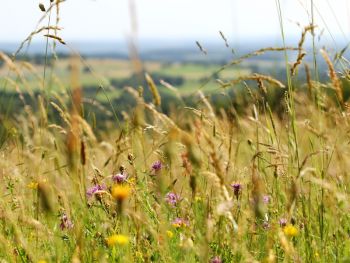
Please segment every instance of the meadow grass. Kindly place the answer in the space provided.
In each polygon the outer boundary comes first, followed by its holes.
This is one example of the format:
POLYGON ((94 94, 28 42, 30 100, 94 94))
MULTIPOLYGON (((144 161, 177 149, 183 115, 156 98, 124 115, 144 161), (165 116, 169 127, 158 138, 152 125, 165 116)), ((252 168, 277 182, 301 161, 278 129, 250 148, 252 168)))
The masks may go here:
MULTIPOLYGON (((136 106, 127 112, 120 112, 107 93, 101 93, 109 103, 108 110, 94 98, 87 102, 80 85, 85 76, 79 70, 85 62, 81 57, 73 56, 70 63, 70 89, 55 93, 49 78, 55 79, 55 67, 44 66, 45 75, 37 77, 37 85, 44 90, 36 97, 37 107, 30 106, 21 95, 25 91, 27 80, 23 76, 23 69, 2 53, 2 57, 10 74, 4 79, 3 86, 14 85, 23 104, 23 112, 14 116, 1 112, 0 176, 3 189, 0 210, 0 259, 4 262, 346 262, 350 261, 349 174, 350 165, 349 130, 350 112, 339 77, 326 51, 321 51, 329 69, 330 83, 319 83, 307 68, 307 89, 297 89, 293 86, 304 59, 303 43, 305 36, 313 27, 307 26, 297 47, 265 48, 241 57, 218 69, 216 73, 266 52, 285 52, 287 84, 264 74, 248 72, 228 80, 217 80, 217 89, 233 105, 225 110, 215 107, 205 87, 193 90, 191 95, 197 102, 195 106, 186 105, 184 101, 167 115, 161 111, 162 99, 150 73, 139 77, 146 80, 148 87, 126 87, 125 91, 133 98, 136 106), (115 118, 102 130, 98 129, 92 111, 85 108, 87 103, 115 118), (244 86, 246 97, 242 98, 244 110, 239 115, 228 92, 236 88, 238 83, 244 86), (279 88, 286 92, 278 108, 272 108, 267 99, 279 88), (299 53, 297 60, 290 66, 287 51, 292 49, 299 53), (150 89, 154 101, 145 101, 142 89, 150 89), (59 120, 52 117, 52 111, 59 115, 59 120)), ((164 87, 182 99, 174 87, 162 81, 164 87)), ((100 75, 91 67, 92 76, 101 84, 100 75)), ((42 11, 49 14, 54 7, 59 8, 59 2, 52 2, 50 9, 42 11)), ((283 16, 276 0, 283 35, 283 16)), ((48 34, 53 41, 66 42, 48 34)), ((44 30, 56 32, 49 24, 44 30)))

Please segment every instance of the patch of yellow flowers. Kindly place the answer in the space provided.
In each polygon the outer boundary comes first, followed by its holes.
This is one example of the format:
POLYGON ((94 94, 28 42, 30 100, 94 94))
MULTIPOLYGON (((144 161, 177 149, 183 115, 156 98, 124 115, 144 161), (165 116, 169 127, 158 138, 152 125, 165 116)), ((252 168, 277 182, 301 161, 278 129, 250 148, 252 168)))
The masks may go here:
POLYGON ((290 224, 289 224, 283 228, 283 231, 286 236, 290 237, 294 237, 298 235, 298 230, 294 225, 290 224))
POLYGON ((106 239, 106 242, 109 247, 111 247, 117 244, 123 246, 128 244, 129 242, 129 237, 125 235, 119 234, 114 234, 106 239))

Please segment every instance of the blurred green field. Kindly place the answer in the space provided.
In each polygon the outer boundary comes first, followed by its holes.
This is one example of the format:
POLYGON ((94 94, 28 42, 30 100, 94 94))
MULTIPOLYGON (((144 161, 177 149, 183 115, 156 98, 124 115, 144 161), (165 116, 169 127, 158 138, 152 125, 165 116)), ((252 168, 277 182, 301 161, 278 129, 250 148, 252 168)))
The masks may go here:
MULTIPOLYGON (((107 90, 113 89, 114 92, 107 94, 114 98, 117 97, 120 92, 124 87, 123 86, 111 87, 111 80, 130 79, 133 75, 133 71, 131 62, 127 60, 109 59, 99 59, 87 58, 82 66, 79 78, 82 87, 97 87, 100 85, 106 86, 107 90)), ((183 96, 194 92, 201 86, 201 81, 211 77, 221 66, 216 64, 208 65, 204 65, 192 63, 180 63, 144 62, 144 70, 152 75, 155 74, 165 77, 176 77, 183 78, 183 83, 180 85, 174 85, 183 96)), ((51 66, 46 69, 47 79, 46 88, 54 91, 70 87, 70 63, 69 59, 60 59, 51 66)), ((37 66, 34 73, 26 68, 21 62, 17 63, 18 68, 23 69, 23 79, 27 82, 28 86, 33 92, 37 91, 41 91, 41 86, 40 79, 44 70, 44 65, 37 66)), ((233 79, 243 75, 247 75, 251 73, 250 68, 236 68, 227 69, 218 75, 221 79, 233 79)), ((16 78, 15 73, 8 73, 5 67, 0 70, 0 77, 16 78)), ((215 86, 211 85, 205 87, 205 91, 214 91, 215 86)), ((26 89, 23 85, 19 85, 21 90, 26 91, 26 89)), ((14 87, 10 85, 6 91, 11 91, 14 87)))

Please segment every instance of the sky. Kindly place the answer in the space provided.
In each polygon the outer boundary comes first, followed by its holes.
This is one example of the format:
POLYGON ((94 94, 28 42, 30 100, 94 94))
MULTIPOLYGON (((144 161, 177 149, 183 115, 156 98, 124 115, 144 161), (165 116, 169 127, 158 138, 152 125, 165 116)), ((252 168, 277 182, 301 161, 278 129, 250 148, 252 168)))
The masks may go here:
MULTIPOLYGON (((63 29, 60 35, 65 41, 91 41, 122 40, 131 33, 129 2, 134 1, 136 8, 137 34, 140 39, 161 39, 173 41, 180 41, 184 39, 194 39, 199 40, 220 38, 218 31, 222 31, 228 38, 234 41, 280 38, 280 30, 275 0, 66 0, 61 6, 61 16, 60 25, 63 29)), ((36 25, 42 14, 38 7, 39 2, 48 7, 50 0, 0 0, 0 42, 19 42, 35 29, 36 25)), ((332 42, 332 37, 346 41, 350 40, 350 0, 314 0, 315 23, 318 27, 318 32, 324 31, 323 36, 332 42)), ((300 35, 301 29, 297 22, 303 26, 308 25, 311 0, 280 0, 286 36, 292 37, 300 35)), ((43 26, 47 24, 48 20, 44 20, 43 26)))

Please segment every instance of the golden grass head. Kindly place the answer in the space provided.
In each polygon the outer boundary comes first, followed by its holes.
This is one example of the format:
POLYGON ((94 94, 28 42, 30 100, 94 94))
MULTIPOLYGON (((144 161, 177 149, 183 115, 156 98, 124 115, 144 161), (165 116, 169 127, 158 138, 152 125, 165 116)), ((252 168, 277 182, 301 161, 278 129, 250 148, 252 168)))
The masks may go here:
POLYGON ((50 38, 56 40, 62 44, 62 45, 66 45, 66 42, 60 37, 55 35, 49 34, 45 34, 44 36, 48 38, 50 38))
POLYGON ((153 96, 153 99, 155 106, 160 106, 161 104, 161 98, 157 88, 153 80, 150 75, 146 73, 145 76, 146 81, 153 96))
POLYGON ((44 4, 40 3, 39 4, 39 8, 42 12, 46 12, 46 8, 45 8, 44 4))
POLYGON ((324 49, 321 49, 320 52, 324 59, 328 67, 329 71, 329 76, 332 82, 333 89, 335 90, 337 97, 340 103, 342 104, 344 103, 343 90, 342 84, 337 75, 336 71, 332 62, 327 53, 324 49))

